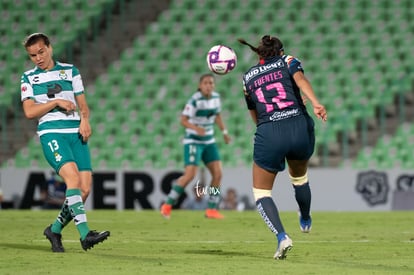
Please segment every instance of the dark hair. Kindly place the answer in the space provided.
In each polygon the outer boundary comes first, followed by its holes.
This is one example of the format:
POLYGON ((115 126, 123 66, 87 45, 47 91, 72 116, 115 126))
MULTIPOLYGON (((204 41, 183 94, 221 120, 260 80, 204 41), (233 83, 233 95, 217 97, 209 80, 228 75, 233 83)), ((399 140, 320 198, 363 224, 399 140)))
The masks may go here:
MULTIPOLYGON (((201 75, 199 79, 199 85, 205 78, 210 77, 214 79, 214 75, 210 73, 206 73, 202 75, 201 75)), ((197 90, 198 91, 200 91, 199 87, 197 90)))
POLYGON ((279 38, 272 36, 268 35, 264 35, 261 40, 257 48, 253 46, 245 40, 240 38, 238 40, 241 44, 249 46, 252 51, 256 52, 259 56, 260 58, 264 58, 276 56, 280 55, 283 50, 283 44, 279 38))
POLYGON ((39 40, 43 40, 43 41, 47 47, 48 46, 50 45, 50 41, 48 37, 48 36, 43 33, 34 33, 28 36, 27 36, 23 42, 24 47, 26 48, 31 46, 38 42, 39 40))
POLYGON ((214 75, 210 73, 206 73, 206 74, 201 75, 199 79, 199 83, 201 83, 204 79, 208 77, 212 77, 214 80, 214 75))

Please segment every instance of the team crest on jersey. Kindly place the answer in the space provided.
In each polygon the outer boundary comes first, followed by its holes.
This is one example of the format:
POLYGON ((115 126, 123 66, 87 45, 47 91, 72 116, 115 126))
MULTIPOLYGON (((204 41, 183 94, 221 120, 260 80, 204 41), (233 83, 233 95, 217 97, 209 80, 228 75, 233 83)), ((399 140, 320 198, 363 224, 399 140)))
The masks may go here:
POLYGON ((287 56, 286 61, 288 64, 289 66, 291 63, 294 59, 294 57, 292 56, 287 56))
POLYGON ((66 70, 60 70, 59 72, 59 76, 62 80, 66 80, 68 76, 67 75, 65 71, 66 70))
POLYGON ((62 156, 57 152, 54 153, 54 154, 56 162, 60 162, 62 158, 62 156))

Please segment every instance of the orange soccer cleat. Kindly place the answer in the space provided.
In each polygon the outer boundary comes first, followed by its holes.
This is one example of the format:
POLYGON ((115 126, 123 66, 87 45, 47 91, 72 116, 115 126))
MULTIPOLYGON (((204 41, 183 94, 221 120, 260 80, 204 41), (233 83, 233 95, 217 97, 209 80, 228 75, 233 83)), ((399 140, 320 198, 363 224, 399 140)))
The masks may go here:
POLYGON ((160 209, 161 214, 164 218, 169 219, 171 215, 172 205, 164 203, 161 207, 161 211, 160 209))
POLYGON ((217 209, 206 209, 205 213, 205 217, 207 218, 214 219, 222 219, 225 217, 222 214, 221 215, 217 209))

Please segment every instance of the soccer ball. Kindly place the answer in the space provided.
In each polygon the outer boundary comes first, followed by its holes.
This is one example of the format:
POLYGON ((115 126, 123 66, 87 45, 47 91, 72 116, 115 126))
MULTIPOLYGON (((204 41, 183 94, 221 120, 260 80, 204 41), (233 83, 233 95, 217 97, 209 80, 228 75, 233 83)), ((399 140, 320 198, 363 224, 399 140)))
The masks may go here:
POLYGON ((236 53, 229 47, 222 45, 215 45, 208 51, 207 58, 207 64, 209 69, 214 73, 221 75, 227 74, 231 71, 236 67, 237 59, 236 53))

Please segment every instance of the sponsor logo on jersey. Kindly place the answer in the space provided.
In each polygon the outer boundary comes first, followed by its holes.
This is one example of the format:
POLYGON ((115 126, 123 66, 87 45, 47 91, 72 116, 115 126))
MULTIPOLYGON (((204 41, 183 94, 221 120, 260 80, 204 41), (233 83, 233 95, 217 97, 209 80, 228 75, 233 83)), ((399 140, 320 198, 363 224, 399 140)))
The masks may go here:
POLYGON ((291 110, 277 111, 272 114, 273 115, 268 118, 272 121, 277 121, 288 118, 293 117, 299 115, 299 109, 293 109, 291 110))
POLYGON ((48 85, 47 90, 48 88, 48 90, 47 94, 48 98, 55 98, 55 94, 57 94, 61 92, 62 91, 62 87, 58 84, 54 84, 52 85, 48 85))
POLYGON ((260 66, 257 67, 248 72, 245 76, 245 80, 246 82, 250 80, 253 77, 258 74, 266 72, 272 69, 283 68, 284 66, 284 62, 280 59, 279 58, 276 62, 260 66))

